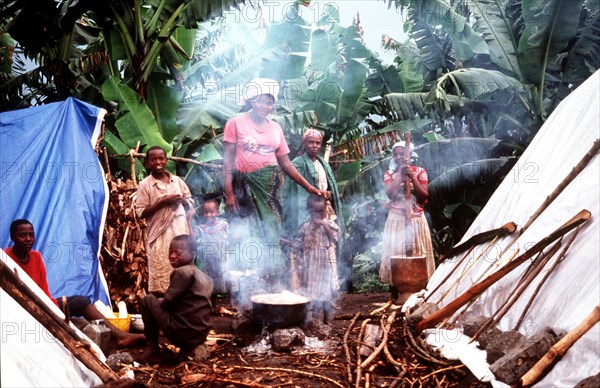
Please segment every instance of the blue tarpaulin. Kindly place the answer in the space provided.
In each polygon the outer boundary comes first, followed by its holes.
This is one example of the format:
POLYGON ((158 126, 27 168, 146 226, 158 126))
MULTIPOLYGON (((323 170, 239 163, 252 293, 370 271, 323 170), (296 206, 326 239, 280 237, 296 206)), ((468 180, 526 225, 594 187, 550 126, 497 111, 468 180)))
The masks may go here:
POLYGON ((25 218, 31 221, 35 229, 36 241, 33 249, 40 251, 45 261, 50 291, 55 298, 64 295, 85 295, 94 301, 99 300, 110 306, 106 284, 98 260, 104 223, 108 202, 108 190, 101 165, 94 150, 100 131, 102 120, 106 112, 102 109, 75 99, 70 98, 64 101, 0 114, 0 241, 3 249, 11 244, 9 226, 13 219, 25 218))

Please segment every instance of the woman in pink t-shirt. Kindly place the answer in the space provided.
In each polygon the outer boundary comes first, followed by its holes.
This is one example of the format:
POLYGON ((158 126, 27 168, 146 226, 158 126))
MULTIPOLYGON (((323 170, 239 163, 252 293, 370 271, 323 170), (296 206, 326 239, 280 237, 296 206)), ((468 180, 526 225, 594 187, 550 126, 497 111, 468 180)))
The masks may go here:
MULTIPOLYGON (((263 79, 253 79, 244 89, 245 94, 241 101, 251 109, 231 119, 225 125, 223 138, 224 148, 224 186, 226 198, 226 208, 232 218, 230 224, 247 222, 244 228, 252 232, 244 242, 264 244, 254 251, 252 257, 245 260, 257 266, 262 265, 261 270, 287 267, 279 251, 279 243, 282 202, 281 193, 284 181, 284 173, 310 193, 323 196, 328 194, 309 184, 306 180, 296 169, 288 157, 289 151, 281 126, 267 117, 273 111, 279 88, 277 80, 263 79)), ((267 277, 269 272, 274 275, 280 271, 264 271, 267 277)), ((246 258, 237 258, 238 264, 246 258)), ((240 255, 245 255, 242 248, 240 255)))

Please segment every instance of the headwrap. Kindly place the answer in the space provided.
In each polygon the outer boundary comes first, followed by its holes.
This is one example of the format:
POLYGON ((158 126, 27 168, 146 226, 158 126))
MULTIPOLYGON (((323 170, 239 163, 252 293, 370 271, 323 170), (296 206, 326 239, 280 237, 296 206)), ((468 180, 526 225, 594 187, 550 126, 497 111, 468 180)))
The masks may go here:
MULTIPOLYGON (((388 171, 391 173, 395 172, 398 166, 393 156, 392 156, 389 167, 388 171)), ((399 141, 392 146, 392 153, 395 148, 400 147, 406 148, 405 147, 405 141, 399 141)), ((418 156, 414 151, 413 153, 414 146, 411 142, 409 145, 410 146, 411 154, 411 160, 414 159, 418 158, 418 156)))
POLYGON ((310 128, 306 130, 303 135, 302 138, 303 142, 306 138, 311 137, 317 137, 321 139, 322 140, 323 139, 323 135, 317 130, 312 128, 310 128))
POLYGON ((247 103, 251 101, 255 97, 266 94, 273 95, 275 103, 277 101, 280 87, 279 82, 273 79, 265 78, 254 78, 242 87, 240 99, 237 104, 239 106, 243 106, 247 103))

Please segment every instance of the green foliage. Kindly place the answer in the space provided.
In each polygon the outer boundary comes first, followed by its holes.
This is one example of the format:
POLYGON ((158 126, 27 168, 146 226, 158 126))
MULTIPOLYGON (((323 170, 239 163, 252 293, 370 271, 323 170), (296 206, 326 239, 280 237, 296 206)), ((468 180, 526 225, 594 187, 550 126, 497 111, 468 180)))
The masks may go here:
POLYGON ((118 79, 111 77, 104 84, 102 88, 103 95, 106 100, 118 101, 119 105, 115 126, 119 134, 120 140, 115 137, 110 137, 105 141, 111 152, 115 152, 118 148, 123 149, 123 145, 130 149, 135 148, 139 140, 141 146, 150 146, 155 145, 163 147, 169 155, 172 150, 172 145, 165 140, 160 132, 156 121, 151 111, 145 103, 141 100, 140 96, 127 86, 120 83, 118 79))
POLYGON ((355 257, 353 263, 353 281, 354 291, 358 293, 374 293, 385 292, 389 290, 389 285, 382 283, 379 279, 379 271, 381 251, 381 242, 355 257))

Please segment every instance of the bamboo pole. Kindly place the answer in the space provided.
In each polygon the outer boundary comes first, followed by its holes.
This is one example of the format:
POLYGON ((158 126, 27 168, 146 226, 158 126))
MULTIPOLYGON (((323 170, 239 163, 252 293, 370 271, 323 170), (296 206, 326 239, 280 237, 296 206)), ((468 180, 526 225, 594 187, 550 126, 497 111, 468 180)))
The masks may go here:
POLYGON ((574 329, 568 333, 559 341, 549 349, 549 350, 525 375, 521 377, 520 382, 521 386, 527 387, 533 384, 553 366, 557 362, 563 357, 573 344, 598 322, 600 321, 600 305, 597 305, 587 317, 574 329))
POLYGON ((0 260, 0 286, 31 315, 40 323, 55 337, 80 361, 100 378, 105 383, 119 380, 119 376, 90 352, 88 344, 80 338, 78 334, 49 308, 27 285, 20 280, 16 274, 12 272, 4 262, 0 260))
POLYGON ((491 326, 495 326, 505 315, 538 275, 548 262, 556 253, 562 245, 561 240, 557 241, 547 253, 535 259, 530 265, 530 267, 520 280, 507 298, 493 315, 487 319, 481 327, 473 336, 470 341, 470 343, 474 341, 491 326))
MULTIPOLYGON (((172 156, 167 156, 167 160, 171 160, 176 162, 180 162, 193 164, 208 168, 212 168, 221 169, 224 167, 219 164, 200 162, 196 160, 187 158, 172 156)), ((145 158, 146 154, 144 153, 133 152, 133 153, 130 152, 125 154, 118 154, 110 155, 110 157, 117 158, 121 157, 125 157, 129 158, 132 157, 141 158, 145 158)))
POLYGON ((591 213, 586 210, 582 210, 563 225, 546 237, 541 240, 521 255, 514 260, 508 263, 481 281, 473 286, 453 301, 435 313, 419 322, 415 327, 419 332, 432 327, 453 314, 461 307, 482 293, 493 284, 502 278, 527 260, 543 250, 547 246, 562 236, 591 218, 591 213))
POLYGON ((564 259, 568 250, 578 234, 581 227, 577 227, 571 238, 567 243, 559 256, 552 266, 549 269, 541 280, 538 284, 535 290, 534 290, 530 299, 524 308, 519 319, 515 325, 513 330, 517 331, 522 323, 533 301, 549 277, 558 266, 564 259))
POLYGON ((596 139, 595 141, 588 151, 558 185, 530 217, 513 238, 501 253, 501 257, 509 247, 511 247, 514 243, 543 212, 562 192, 579 174, 598 153, 600 149, 600 139, 596 139))
POLYGON ((464 269, 462 273, 452 284, 442 295, 435 304, 439 304, 450 292, 460 282, 467 272, 469 272, 473 265, 491 248, 499 236, 495 236, 488 244, 480 254, 464 269))
POLYGON ((431 297, 452 275, 460 266, 473 250, 475 246, 471 246, 468 250, 463 256, 448 273, 445 277, 446 278, 442 279, 423 301, 423 304, 427 302, 431 297))
POLYGON ((539 216, 558 196, 579 174, 598 153, 600 149, 600 139, 596 139, 592 146, 561 182, 544 201, 533 215, 529 219, 518 233, 520 234, 530 226, 539 216))

